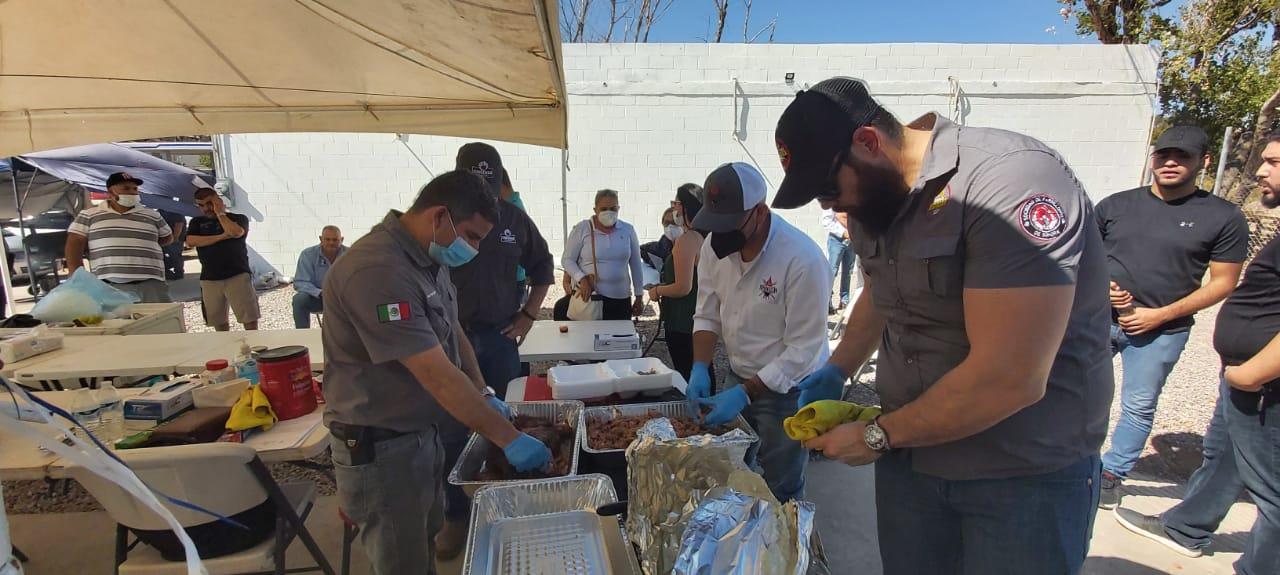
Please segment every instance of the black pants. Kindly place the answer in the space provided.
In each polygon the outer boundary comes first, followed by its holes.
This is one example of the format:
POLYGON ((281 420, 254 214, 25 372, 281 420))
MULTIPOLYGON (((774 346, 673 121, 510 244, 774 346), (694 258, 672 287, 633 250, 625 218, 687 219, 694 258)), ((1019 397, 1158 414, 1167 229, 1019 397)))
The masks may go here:
POLYGON ((632 300, 628 298, 615 299, 601 296, 602 305, 602 320, 632 320, 632 300))
MULTIPOLYGON (((683 333, 667 330, 664 336, 672 363, 673 368, 683 376, 686 382, 689 381, 693 363, 693 335, 689 333, 683 333)), ((709 366, 710 379, 714 383, 716 378, 713 364, 709 366)))

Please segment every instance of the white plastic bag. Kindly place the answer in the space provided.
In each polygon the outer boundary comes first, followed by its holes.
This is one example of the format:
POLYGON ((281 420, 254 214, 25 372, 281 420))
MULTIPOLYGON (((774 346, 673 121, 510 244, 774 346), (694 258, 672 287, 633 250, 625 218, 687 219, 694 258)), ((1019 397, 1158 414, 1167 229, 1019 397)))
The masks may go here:
POLYGON ((100 280, 82 266, 74 272, 69 280, 58 285, 36 304, 32 310, 31 315, 45 322, 68 322, 78 318, 97 316, 107 318, 116 316, 118 312, 127 312, 129 305, 138 302, 139 298, 134 294, 122 291, 100 280))

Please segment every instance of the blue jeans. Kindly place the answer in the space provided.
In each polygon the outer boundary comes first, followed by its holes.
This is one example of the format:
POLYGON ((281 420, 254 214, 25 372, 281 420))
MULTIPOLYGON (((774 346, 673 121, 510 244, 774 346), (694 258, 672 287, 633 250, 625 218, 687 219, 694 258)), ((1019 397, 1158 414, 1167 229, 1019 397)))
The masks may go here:
POLYGON ((322 298, 313 296, 300 292, 296 292, 292 299, 292 310, 295 329, 309 329, 311 326, 311 313, 323 313, 323 303, 322 298))
POLYGON ((842 305, 848 305, 850 301, 850 292, 852 273, 855 267, 856 256, 847 240, 843 240, 831 234, 828 234, 827 246, 829 260, 833 278, 838 278, 840 301, 842 305))
POLYGON ((1039 475, 997 479, 951 481, 912 471, 909 449, 888 453, 875 463, 876 497, 879 545, 884 575, 974 575, 1023 574, 1066 575, 1079 573, 1087 555, 1099 494, 1099 457, 1093 454, 1057 471, 1039 475))
POLYGON ((1116 325, 1111 326, 1112 351, 1121 355, 1123 370, 1121 397, 1122 413, 1112 434, 1110 450, 1102 457, 1103 470, 1121 478, 1125 478, 1141 455, 1151 431, 1160 393, 1188 341, 1189 331, 1177 333, 1150 333, 1134 336, 1127 335, 1116 325))
POLYGON ((441 529, 443 509, 441 470, 444 463, 440 439, 434 427, 376 443, 374 461, 361 465, 351 465, 351 454, 343 440, 330 436, 339 505, 359 527, 359 536, 375 575, 395 575, 407 573, 436 574, 434 536, 441 529))
MULTIPOLYGON (((774 496, 781 502, 804 498, 805 472, 809 454, 800 442, 790 439, 784 431, 783 420, 795 414, 799 393, 797 388, 786 394, 780 394, 770 391, 752 401, 745 409, 742 414, 760 439, 758 446, 748 453, 748 464, 762 475, 774 496)), ((726 376, 721 392, 743 383, 742 379, 730 371, 726 376)))
MULTIPOLYGON (((521 368, 518 349, 515 341, 503 335, 500 328, 477 326, 467 326, 463 328, 475 352, 481 372, 487 385, 495 389, 497 398, 504 398, 508 383, 519 375, 521 368)), ((451 522, 463 522, 470 516, 470 500, 461 487, 450 484, 446 481, 444 490, 446 502, 445 517, 451 522)), ((467 430, 460 428, 442 431, 442 440, 446 456, 444 474, 448 475, 457 461, 470 434, 467 430)))
POLYGON ((1209 545, 1212 536, 1243 489, 1247 490, 1258 508, 1258 515, 1242 556, 1235 565, 1236 572, 1245 575, 1280 574, 1280 388, 1271 390, 1261 410, 1258 405, 1263 394, 1235 390, 1222 381, 1214 414, 1203 441, 1204 461, 1191 478, 1184 500, 1162 516, 1167 535, 1188 548, 1203 548, 1209 545))

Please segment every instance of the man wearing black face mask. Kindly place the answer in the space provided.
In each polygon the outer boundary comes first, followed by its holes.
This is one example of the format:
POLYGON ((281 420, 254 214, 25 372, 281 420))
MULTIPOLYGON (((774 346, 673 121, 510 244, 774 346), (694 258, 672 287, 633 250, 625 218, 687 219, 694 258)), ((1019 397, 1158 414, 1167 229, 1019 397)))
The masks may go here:
MULTIPOLYGON (((878 348, 877 385, 885 413, 872 422, 843 424, 805 444, 851 466, 875 462, 879 543, 885 574, 1022 573, 1078 573, 1086 556, 1099 492, 1100 456, 1114 386, 1109 345, 1110 310, 1105 250, 1090 200, 1062 157, 1041 142, 1013 132, 956 125, 932 113, 903 126, 877 103, 860 81, 834 77, 799 93, 777 123, 777 143, 786 175, 772 206, 791 209, 814 200, 850 215, 850 236, 870 280, 852 310, 846 334, 829 363, 798 385, 813 398, 837 397, 846 378, 878 348)), ((811 297, 824 300, 828 291, 815 291, 811 297)))
POLYGON ((693 329, 694 375, 687 390, 689 398, 711 408, 704 421, 710 425, 723 425, 742 413, 761 438, 757 461, 773 494, 781 501, 802 498, 807 451, 785 435, 782 422, 794 413, 799 394, 795 384, 823 364, 829 354, 826 341, 827 300, 815 294, 831 292, 831 272, 823 252, 812 239, 771 212, 765 203, 766 185, 758 170, 745 163, 733 163, 720 166, 708 176, 704 188, 706 202, 693 220, 693 228, 710 232, 710 239, 703 244, 698 263, 698 294, 693 329), (711 365, 717 339, 723 339, 731 367, 718 394, 713 395, 705 367, 711 365))

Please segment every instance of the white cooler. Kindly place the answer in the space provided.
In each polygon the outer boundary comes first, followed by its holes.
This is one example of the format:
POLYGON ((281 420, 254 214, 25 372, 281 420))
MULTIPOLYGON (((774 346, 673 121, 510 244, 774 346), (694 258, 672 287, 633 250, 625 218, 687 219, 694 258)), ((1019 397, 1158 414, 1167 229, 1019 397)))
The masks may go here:
MULTIPOLYGON (((130 335, 153 334, 182 333, 186 331, 182 303, 141 303, 132 305, 126 317, 105 320, 100 325, 85 327, 76 327, 68 324, 50 325, 50 330, 70 336, 91 335, 130 335)), ((21 329, 2 329, 0 334, 25 331, 21 329)))

